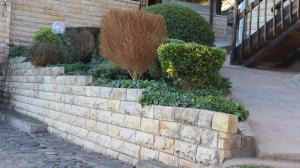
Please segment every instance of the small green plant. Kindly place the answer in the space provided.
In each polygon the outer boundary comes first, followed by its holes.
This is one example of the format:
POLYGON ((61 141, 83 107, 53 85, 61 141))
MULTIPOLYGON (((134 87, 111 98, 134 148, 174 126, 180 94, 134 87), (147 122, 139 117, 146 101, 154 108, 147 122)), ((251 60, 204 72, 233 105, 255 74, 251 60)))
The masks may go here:
POLYGON ((36 32, 33 38, 33 42, 31 43, 35 44, 39 44, 45 42, 53 43, 56 42, 60 42, 65 43, 64 38, 63 36, 58 36, 52 33, 52 30, 49 28, 43 28, 36 32))
POLYGON ((217 75, 216 75, 222 66, 225 61, 226 55, 226 51, 222 49, 200 45, 193 43, 167 43, 161 45, 158 50, 158 56, 160 64, 164 72, 169 78, 174 79, 177 84, 191 89, 204 88, 209 85, 213 84, 209 79, 213 79, 219 84, 225 82, 224 80, 216 79, 217 75))
POLYGON ((9 47, 9 56, 12 57, 26 56, 27 48, 26 46, 13 44, 12 43, 8 45, 9 47))
POLYGON ((199 14, 193 10, 187 7, 180 5, 172 3, 164 3, 150 6, 145 9, 145 11, 155 14, 159 14, 163 16, 165 20, 167 25, 168 33, 169 38, 173 38, 182 40, 186 42, 195 42, 200 44, 212 46, 214 41, 214 34, 211 27, 205 19, 199 14))

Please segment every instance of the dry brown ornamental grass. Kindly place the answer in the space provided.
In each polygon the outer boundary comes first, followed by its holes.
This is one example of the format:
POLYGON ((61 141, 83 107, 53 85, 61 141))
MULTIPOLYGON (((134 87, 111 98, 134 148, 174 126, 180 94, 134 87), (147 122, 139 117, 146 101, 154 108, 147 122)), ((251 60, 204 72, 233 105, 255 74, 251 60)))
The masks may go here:
POLYGON ((120 10, 115 9, 108 12, 102 19, 101 25, 100 46, 101 53, 103 57, 111 61, 127 71, 134 80, 139 79, 142 75, 157 58, 157 53, 156 51, 159 46, 165 39, 167 34, 167 30, 165 22, 162 16, 158 15, 149 14, 145 12, 141 11, 133 10, 120 10))

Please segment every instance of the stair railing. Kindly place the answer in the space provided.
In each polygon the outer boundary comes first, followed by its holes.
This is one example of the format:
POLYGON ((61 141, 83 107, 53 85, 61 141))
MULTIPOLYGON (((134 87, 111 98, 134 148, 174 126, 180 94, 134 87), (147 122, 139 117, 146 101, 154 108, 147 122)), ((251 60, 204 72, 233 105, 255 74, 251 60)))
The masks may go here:
POLYGON ((234 6, 233 38, 232 39, 232 50, 230 64, 241 65, 245 56, 249 57, 249 56, 253 50, 255 51, 259 50, 261 46, 274 38, 280 34, 286 27, 286 19, 285 17, 289 18, 289 24, 292 24, 293 12, 296 8, 296 16, 298 20, 300 16, 300 0, 280 0, 277 2, 274 0, 269 0, 273 2, 271 3, 266 0, 255 0, 249 3, 247 1, 249 0, 240 1, 236 0, 234 6), (256 24, 255 28, 253 28, 253 23, 256 24), (255 20, 257 21, 253 20, 253 16, 256 16, 255 20), (278 26, 279 26, 281 30, 278 30, 278 26), (256 15, 253 14, 256 10, 256 15), (271 36, 268 34, 271 32, 271 36), (288 6, 288 9, 285 7, 288 6), (273 13, 271 14, 267 12, 273 13))

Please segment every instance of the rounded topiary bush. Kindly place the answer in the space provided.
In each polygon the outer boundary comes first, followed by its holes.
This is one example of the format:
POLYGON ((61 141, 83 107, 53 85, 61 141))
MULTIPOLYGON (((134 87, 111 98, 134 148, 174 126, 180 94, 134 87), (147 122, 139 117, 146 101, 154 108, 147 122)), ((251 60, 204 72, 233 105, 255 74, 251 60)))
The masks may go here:
POLYGON ((160 46, 158 50, 158 56, 160 64, 164 72, 169 78, 173 79, 181 85, 190 88, 202 88, 210 84, 211 76, 216 74, 221 68, 226 58, 226 51, 223 49, 201 45, 193 43, 167 43, 160 46))
POLYGON ((199 14, 193 10, 187 7, 172 3, 166 3, 162 4, 159 4, 148 7, 145 10, 150 13, 163 15, 167 25, 168 33, 169 38, 173 38, 182 40, 186 42, 195 42, 200 44, 212 46, 214 41, 214 34, 210 26, 206 20, 199 14))

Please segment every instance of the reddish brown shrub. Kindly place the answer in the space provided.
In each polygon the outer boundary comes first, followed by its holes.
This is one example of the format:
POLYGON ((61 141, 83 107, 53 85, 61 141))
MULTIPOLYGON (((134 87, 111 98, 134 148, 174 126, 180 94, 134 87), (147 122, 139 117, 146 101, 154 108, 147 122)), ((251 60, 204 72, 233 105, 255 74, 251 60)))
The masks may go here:
POLYGON ((52 43, 48 42, 43 42, 39 44, 35 44, 29 48, 28 54, 33 65, 40 67, 41 66, 45 66, 49 64, 53 64, 62 63, 64 59, 64 52, 56 45, 52 43))
POLYGON ((145 12, 141 11, 131 10, 118 10, 110 10, 102 19, 101 25, 100 44, 100 50, 103 57, 110 60, 114 63, 119 65, 121 68, 126 70, 134 80, 139 79, 142 75, 157 58, 157 53, 156 51, 160 44, 165 39, 167 32, 166 25, 164 20, 162 16, 158 15, 149 14, 145 12))

